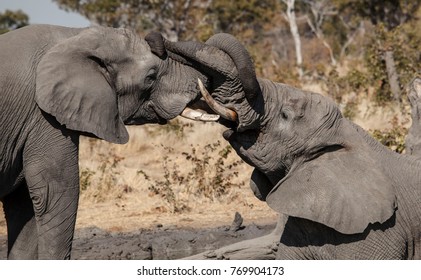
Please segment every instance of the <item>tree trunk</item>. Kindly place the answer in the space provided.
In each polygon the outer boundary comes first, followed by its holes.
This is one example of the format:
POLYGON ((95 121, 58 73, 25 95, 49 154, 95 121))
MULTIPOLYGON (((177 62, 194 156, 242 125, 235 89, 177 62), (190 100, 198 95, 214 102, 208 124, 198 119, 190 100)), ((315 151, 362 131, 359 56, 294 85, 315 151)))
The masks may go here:
POLYGON ((421 78, 417 77, 411 81, 408 87, 408 91, 407 93, 411 108, 411 115, 412 123, 405 141, 406 154, 410 154, 417 157, 419 159, 421 159, 421 78))
POLYGON ((345 56, 347 48, 353 43, 355 39, 359 34, 362 36, 364 36, 365 32, 365 28, 364 21, 361 21, 359 27, 354 31, 350 35, 351 30, 350 29, 343 19, 342 20, 342 21, 345 25, 349 31, 347 33, 347 40, 343 45, 341 48, 340 56, 338 57, 342 58, 345 56))
POLYGON ((337 64, 337 62, 335 58, 334 57, 333 51, 330 45, 326 40, 322 31, 321 28, 312 23, 311 19, 307 16, 306 15, 306 19, 308 24, 312 31, 316 36, 322 43, 326 48, 328 50, 331 62, 331 65, 336 66, 337 64))
POLYGON ((386 50, 384 54, 385 61, 388 78, 390 87, 394 100, 400 103, 401 102, 400 85, 395 63, 393 53, 394 52, 390 50, 386 50))
POLYGON ((337 62, 334 56, 333 51, 329 43, 325 40, 323 35, 320 35, 318 36, 320 40, 321 40, 323 44, 327 49, 329 53, 330 57, 331 63, 332 66, 336 66, 337 64, 337 62))
POLYGON ((294 41, 296 54, 297 72, 298 70, 299 78, 301 79, 303 75, 302 62, 301 41, 296 21, 295 10, 295 0, 283 0, 286 5, 287 5, 286 18, 290 26, 290 31, 294 41))

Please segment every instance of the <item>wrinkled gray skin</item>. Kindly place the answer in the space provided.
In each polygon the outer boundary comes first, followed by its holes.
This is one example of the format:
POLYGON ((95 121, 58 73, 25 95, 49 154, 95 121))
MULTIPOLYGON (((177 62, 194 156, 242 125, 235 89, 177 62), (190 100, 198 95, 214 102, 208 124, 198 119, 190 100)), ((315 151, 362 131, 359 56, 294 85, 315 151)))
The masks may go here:
MULTIPOLYGON (((196 83, 198 77, 206 78, 188 65, 173 59, 177 55, 165 52, 164 43, 161 36, 151 36, 147 42, 128 30, 97 27, 78 29, 44 25, 34 25, 10 32, 0 36, 0 132, 0 195, 6 217, 8 234, 8 259, 69 259, 75 223, 79 192, 78 148, 80 134, 101 138, 112 143, 127 143, 129 136, 124 124, 163 123, 179 114, 189 102, 199 96, 196 83)), ((174 44, 167 42, 169 48, 174 44)))
MULTIPOLYGON (((266 201, 271 208, 285 216, 287 220, 283 229, 276 257, 280 259, 421 259, 421 163, 414 158, 394 153, 375 140, 360 127, 343 117, 337 106, 329 99, 321 95, 263 79, 257 79, 261 89, 254 90, 255 95, 246 97, 245 86, 241 82, 241 72, 229 57, 234 57, 233 52, 243 52, 242 56, 248 56, 241 44, 227 34, 220 34, 210 39, 207 44, 230 50, 229 55, 214 50, 210 51, 220 72, 218 83, 210 83, 209 88, 213 97, 227 107, 235 110, 239 117, 238 123, 225 124, 231 127, 224 136, 244 161, 255 167, 251 177, 251 187, 259 199, 266 201), (221 83, 221 76, 226 76, 226 81, 221 83), (221 46, 228 43, 229 48, 221 46)), ((252 74, 248 79, 256 79, 252 74)))
POLYGON ((411 111, 412 123, 405 141, 406 153, 418 157, 416 158, 421 158, 421 78, 417 77, 412 80, 409 84, 407 90, 408 98, 411 107, 411 111))

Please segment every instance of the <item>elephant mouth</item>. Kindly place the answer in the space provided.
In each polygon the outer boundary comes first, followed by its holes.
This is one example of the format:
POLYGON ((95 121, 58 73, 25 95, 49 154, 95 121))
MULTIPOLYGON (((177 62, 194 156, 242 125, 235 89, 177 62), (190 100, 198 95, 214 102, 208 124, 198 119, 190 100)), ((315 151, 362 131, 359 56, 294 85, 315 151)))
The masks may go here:
POLYGON ((197 121, 214 122, 218 122, 227 127, 233 127, 238 121, 238 116, 235 111, 225 107, 216 102, 209 93, 204 86, 199 77, 198 79, 198 83, 201 94, 203 99, 198 100, 187 106, 180 115, 186 118, 191 119, 197 121))
POLYGON ((258 136, 258 131, 248 130, 243 132, 239 132, 236 128, 232 129, 229 129, 223 132, 222 137, 227 140, 237 153, 245 162, 251 166, 257 167, 256 163, 251 160, 256 157, 253 156, 253 152, 251 152, 251 147, 256 144, 258 136))
POLYGON ((233 129, 229 129, 223 132, 223 138, 228 141, 233 141, 233 137, 235 136, 235 131, 233 129))
POLYGON ((159 114, 155 107, 153 103, 149 102, 146 102, 144 107, 140 106, 138 107, 136 111, 126 118, 125 119, 124 123, 127 125, 141 125, 145 124, 152 123, 163 125, 167 124, 168 120, 166 117, 159 114))
POLYGON ((196 121, 211 122, 216 122, 219 120, 220 116, 215 114, 210 114, 207 112, 207 108, 201 104, 203 100, 200 100, 188 106, 181 112, 180 116, 181 116, 188 119, 196 121))

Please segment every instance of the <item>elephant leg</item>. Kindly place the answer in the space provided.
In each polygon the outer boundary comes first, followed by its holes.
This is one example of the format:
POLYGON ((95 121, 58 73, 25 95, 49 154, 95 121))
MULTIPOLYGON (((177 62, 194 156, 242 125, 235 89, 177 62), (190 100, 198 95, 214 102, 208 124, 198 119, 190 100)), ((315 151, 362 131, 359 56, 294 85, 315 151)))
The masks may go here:
POLYGON ((65 135, 59 130, 50 129, 53 131, 46 131, 35 141, 36 145, 27 145, 27 149, 24 152, 24 170, 29 192, 33 205, 38 234, 38 255, 39 259, 69 259, 70 255, 76 219, 76 214, 78 205, 79 191, 78 150, 78 135, 65 135))
POLYGON ((3 199, 3 206, 7 223, 8 241, 8 259, 37 259, 38 255, 38 236, 32 203, 25 183, 20 186, 20 187, 3 199))

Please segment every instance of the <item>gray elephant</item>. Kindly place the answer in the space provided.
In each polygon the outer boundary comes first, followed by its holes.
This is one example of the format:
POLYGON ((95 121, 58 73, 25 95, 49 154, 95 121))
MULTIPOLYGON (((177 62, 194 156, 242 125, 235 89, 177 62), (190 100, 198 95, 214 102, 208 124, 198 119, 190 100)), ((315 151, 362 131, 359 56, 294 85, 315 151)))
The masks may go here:
POLYGON ((69 259, 70 255, 79 195, 78 147, 80 135, 95 137, 114 143, 127 143, 129 136, 124 124, 133 125, 151 123, 162 124, 180 114, 197 119, 213 118, 209 115, 197 113, 186 107, 188 103, 201 96, 195 80, 199 77, 206 78, 192 67, 189 61, 169 50, 173 47, 177 47, 177 43, 167 42, 158 33, 150 33, 144 40, 129 30, 98 27, 79 29, 45 25, 35 25, 13 31, 0 36, 0 130, 2 134, 0 140, 0 198, 3 203, 8 233, 8 259, 69 259))
MULTIPOLYGON (((302 90, 283 84, 256 78, 253 64, 245 48, 232 36, 218 33, 205 44, 192 43, 192 48, 214 55, 214 76, 219 77, 208 85, 211 95, 202 84, 201 91, 211 107, 226 119, 223 123, 230 128, 222 134, 242 159, 255 168, 251 176, 251 186, 257 197, 266 202, 273 209, 282 215, 276 231, 278 235, 276 257, 280 259, 421 259, 421 163, 414 158, 392 152, 375 140, 359 126, 344 118, 335 103, 322 95, 302 90)), ((249 241, 248 246, 260 246, 258 240, 274 241, 273 237, 249 241)), ((241 247, 231 246, 225 253, 237 251, 241 247)), ((225 258, 224 251, 218 251, 219 258, 225 258)), ((218 254, 206 254, 214 257, 218 254)))

